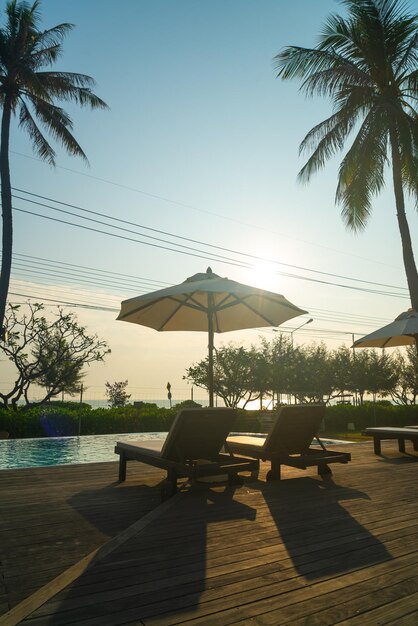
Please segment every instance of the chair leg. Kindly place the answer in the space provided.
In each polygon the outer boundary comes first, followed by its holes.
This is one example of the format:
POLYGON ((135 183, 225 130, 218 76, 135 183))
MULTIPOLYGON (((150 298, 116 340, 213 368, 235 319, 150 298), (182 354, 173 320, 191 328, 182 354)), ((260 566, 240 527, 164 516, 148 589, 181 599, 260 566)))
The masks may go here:
POLYGON ((270 481, 279 480, 281 479, 281 464, 276 462, 272 460, 271 463, 271 469, 267 472, 266 477, 266 481, 270 481))
POLYGON ((328 464, 323 463, 319 463, 318 466, 317 471, 319 475, 324 476, 328 475, 332 475, 332 471, 328 464))
POLYGON ((228 484, 231 485, 242 485, 244 482, 244 480, 242 476, 241 476, 237 473, 229 473, 228 476, 228 484))
POLYGON ((251 471, 251 480, 257 480, 259 476, 259 468, 256 469, 251 471))
POLYGON ((161 496, 161 500, 164 501, 171 497, 177 493, 177 477, 176 473, 172 470, 167 470, 167 478, 163 482, 160 490, 161 496))
POLYGON ((120 452, 119 469, 119 482, 124 482, 126 479, 126 469, 127 461, 124 452, 120 452))

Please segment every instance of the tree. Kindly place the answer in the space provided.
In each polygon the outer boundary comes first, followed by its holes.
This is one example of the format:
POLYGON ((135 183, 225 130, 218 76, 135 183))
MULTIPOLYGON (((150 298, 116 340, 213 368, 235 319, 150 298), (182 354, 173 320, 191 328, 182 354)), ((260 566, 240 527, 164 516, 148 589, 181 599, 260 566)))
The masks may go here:
POLYGON ((270 343, 264 337, 262 340, 261 349, 264 359, 268 366, 269 374, 267 380, 268 388, 271 392, 273 397, 273 404, 275 396, 277 402, 280 403, 282 394, 291 393, 295 388, 295 351, 292 345, 291 339, 280 332, 270 343))
POLYGON ((359 404, 363 404, 364 400, 364 394, 367 392, 370 373, 370 350, 357 350, 356 353, 351 362, 351 367, 350 386, 347 388, 358 395, 359 404))
POLYGON ((374 400, 376 399, 376 395, 386 396, 392 393, 398 385, 398 375, 393 358, 389 354, 379 353, 374 350, 370 350, 369 357, 366 384, 367 391, 373 395, 374 400))
MULTIPOLYGON (((215 351, 213 361, 213 379, 214 393, 224 400, 226 406, 235 407, 249 394, 245 404, 247 404, 250 399, 254 400, 259 397, 259 392, 252 395, 254 379, 252 374, 253 358, 253 351, 247 351, 243 346, 235 346, 230 344, 221 347, 215 351)), ((209 389, 208 362, 208 357, 206 359, 194 364, 186 370, 186 375, 184 378, 190 381, 195 385, 205 389, 209 389)))
POLYGON ((109 406, 114 407, 125 407, 132 394, 127 394, 126 389, 128 384, 128 380, 124 380, 126 381, 122 381, 111 383, 107 382, 105 383, 106 389, 106 394, 109 402, 109 406))
POLYGON ((332 353, 332 369, 335 388, 343 399, 347 391, 352 391, 353 355, 350 349, 342 345, 332 353))
POLYGON ((383 189, 386 164, 390 162, 398 223, 402 244, 404 264, 412 307, 418 311, 418 276, 405 209, 405 193, 409 193, 416 204, 418 193, 418 144, 417 105, 418 71, 418 15, 408 14, 402 0, 342 0, 348 9, 347 19, 332 14, 324 25, 318 45, 314 49, 292 46, 287 47, 276 56, 278 76, 284 79, 302 78, 302 89, 309 97, 315 94, 333 97, 334 111, 330 117, 317 125, 305 136, 300 147, 301 152, 310 151, 311 155, 299 174, 300 181, 309 181, 311 175, 324 166, 326 161, 343 147, 352 131, 358 131, 340 166, 336 198, 342 209, 342 216, 348 228, 357 231, 365 228, 372 210, 372 198, 383 189))
POLYGON ((29 304, 24 309, 19 305, 9 305, 5 319, 9 332, 8 342, 1 345, 1 350, 13 364, 16 371, 15 381, 9 393, 0 393, 0 399, 5 409, 11 405, 16 410, 18 402, 23 400, 30 405, 29 392, 33 384, 45 389, 45 394, 39 403, 42 404, 63 391, 73 392, 83 374, 84 366, 96 362, 103 361, 106 354, 110 352, 106 342, 93 335, 87 334, 86 328, 79 325, 74 313, 67 313, 58 306, 57 313, 50 319, 43 315, 44 307, 41 303, 29 304))
POLYGON ((36 346, 33 353, 38 362, 43 373, 37 381, 38 386, 46 388, 49 398, 64 392, 70 395, 74 395, 80 391, 81 382, 84 376, 83 368, 84 363, 76 359, 72 359, 72 346, 60 334, 55 331, 50 335, 45 337, 42 346, 36 346), (60 355, 58 359, 56 355, 60 355))
POLYGON ((398 372, 399 378, 398 387, 391 393, 393 400, 394 400, 402 404, 416 404, 418 396, 418 363, 415 346, 407 346, 405 353, 401 353, 398 351, 394 358, 396 371, 398 372))
POLYGON ((73 28, 73 24, 63 23, 46 30, 39 30, 39 0, 30 5, 25 2, 10 0, 5 7, 6 24, 0 29, 0 103, 2 108, 0 156, 0 172, 2 215, 2 258, 0 278, 0 331, 3 332, 4 321, 11 269, 13 239, 11 183, 9 161, 9 145, 11 118, 18 114, 20 127, 27 131, 36 154, 51 165, 55 165, 55 152, 37 122, 72 155, 79 156, 87 161, 86 155, 72 134, 73 123, 68 115, 55 101, 75 102, 82 106, 89 106, 94 109, 108 106, 90 90, 95 84, 92 78, 83 74, 46 70, 62 55, 62 40, 73 28))
POLYGON ((331 356, 323 342, 318 345, 312 345, 299 347, 297 351, 297 361, 295 365, 296 376, 295 379, 295 397, 300 402, 327 403, 333 395, 334 389, 334 381, 332 361, 331 356))

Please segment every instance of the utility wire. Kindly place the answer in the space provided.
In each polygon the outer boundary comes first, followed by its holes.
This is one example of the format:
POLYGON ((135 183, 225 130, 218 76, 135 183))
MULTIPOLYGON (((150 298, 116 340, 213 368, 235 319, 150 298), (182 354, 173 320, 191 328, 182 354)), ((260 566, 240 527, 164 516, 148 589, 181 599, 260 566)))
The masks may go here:
MULTIPOLYGON (((176 239, 230 253, 243 256, 257 262, 261 261, 322 275, 347 280, 384 287, 399 289, 407 291, 407 288, 366 280, 313 269, 295 265, 267 258, 204 242, 194 239, 174 234, 111 216, 99 212, 86 209, 76 205, 64 202, 17 188, 12 189, 22 193, 77 210, 131 226, 156 233, 176 239)), ((53 210, 75 216, 83 219, 83 217, 71 212, 64 211, 52 206, 19 196, 14 195, 15 198, 53 210)), ((131 230, 117 227, 114 227, 131 233, 131 230)), ((155 239, 153 237, 140 233, 143 236, 155 239)), ((107 227, 113 225, 105 223, 107 227)), ((162 240, 165 243, 174 243, 162 240)), ((96 223, 105 224, 99 221, 96 223)), ((158 237, 156 241, 161 241, 158 237)), ((180 245, 176 243, 173 245, 180 245)))
MULTIPOLYGON (((271 229, 266 228, 256 224, 249 223, 204 209, 166 197, 160 195, 147 192, 141 189, 119 183, 65 167, 56 165, 56 169, 61 169, 68 172, 107 184, 134 192, 151 198, 160 200, 171 204, 203 213, 228 221, 239 224, 252 229, 257 229, 265 232, 272 233, 271 229)), ((284 235, 286 238, 306 244, 314 246, 334 252, 371 262, 388 267, 393 267, 391 265, 371 259, 345 252, 321 245, 315 242, 310 242, 302 239, 284 235)), ((45 165, 45 162, 35 157, 14 151, 10 151, 11 153, 28 159, 33 160, 45 165)), ((283 234, 275 232, 279 237, 283 234)))
MULTIPOLYGON (((252 269, 249 265, 244 263, 232 260, 221 261, 219 255, 215 255, 215 258, 209 254, 200 254, 173 248, 132 238, 132 237, 123 236, 115 233, 111 233, 79 224, 40 214, 30 211, 13 207, 13 210, 23 213, 32 215, 55 222, 64 224, 92 232, 102 234, 120 239, 154 247, 211 261, 216 261, 225 263, 230 265, 247 269, 252 269)), ((363 288, 346 285, 283 272, 275 271, 279 275, 291 278, 322 284, 379 295, 408 299, 409 296, 382 291, 363 288)), ((90 220, 88 217, 89 221, 97 221, 95 220, 90 220)))
MULTIPOLYGON (((50 264, 55 268, 61 265, 65 268, 69 267, 74 268, 74 278, 77 279, 80 271, 87 270, 87 274, 91 272, 93 276, 98 275, 104 275, 107 279, 108 275, 111 279, 116 275, 120 281, 124 280, 125 274, 89 267, 79 265, 36 256, 13 252, 13 258, 21 259, 29 259, 32 265, 40 264, 41 266, 45 263, 50 264)), ((327 316, 335 317, 335 315, 341 316, 351 322, 362 322, 366 319, 376 323, 384 323, 388 319, 380 317, 361 314, 351 313, 327 309, 315 308, 309 307, 310 314, 314 313, 327 316)), ((168 286, 172 283, 165 283, 152 279, 127 275, 130 278, 140 281, 146 281, 152 285, 157 289, 161 286, 168 286)), ((135 282, 129 280, 128 284, 135 282)), ((149 285, 146 285, 149 291, 149 285)), ((13 267, 17 264, 14 262, 13 267)), ((51 277, 55 276, 52 273, 51 277)))
MULTIPOLYGON (((355 314, 351 314, 344 312, 309 308, 310 313, 315 315, 316 320, 353 324, 358 323, 366 324, 370 326, 374 326, 379 323, 388 322, 383 318, 374 317, 355 314)), ((36 265, 39 261, 42 267, 44 259, 38 259, 37 257, 15 253, 14 256, 27 258, 31 258, 31 265, 29 270, 26 270, 30 275, 37 275, 36 265)), ((107 278, 107 272, 93 268, 88 268, 99 275, 98 279, 95 275, 93 286, 109 286, 109 283, 101 280, 100 273, 107 278)), ((51 280, 62 279, 63 275, 59 270, 57 273, 44 271, 40 274, 42 278, 48 278, 51 280)), ((78 273, 69 274, 65 271, 64 278, 68 281, 80 283, 80 277, 78 273)), ((59 261, 54 261, 48 258, 49 263, 53 264, 54 268, 58 265, 63 264, 66 271, 69 265, 77 269, 79 265, 63 263, 59 261)), ((149 285, 136 285, 135 293, 138 295, 149 291, 149 285), (146 291, 142 291, 145 287, 146 291)), ((28 274, 15 271, 16 267, 21 268, 19 263, 14 262, 13 267, 13 276, 22 276, 24 280, 28 274)), ((70 287, 61 285, 57 288, 64 289, 70 289, 70 287)), ((112 298, 117 299, 117 296, 106 295, 107 298, 112 298)), ((114 272, 109 272, 112 280, 114 272)), ((71 294, 75 293, 71 285, 71 294)), ((22 271, 25 271, 25 265, 23 265, 22 271)), ((118 282, 117 287, 122 287, 118 282)), ((56 291, 57 286, 53 287, 56 291)), ((95 300, 98 295, 95 294, 95 300)), ((146 279, 151 282, 151 279, 146 279)), ((105 297, 101 296, 102 300, 105 297)))
MULTIPOLYGON (((341 324, 348 324, 353 325, 353 323, 357 324, 361 323, 365 326, 376 327, 376 322, 365 321, 364 319, 355 321, 342 319, 333 317, 323 317, 320 315, 315 315, 315 321, 335 322, 341 324)), ((84 300, 81 302, 77 302, 77 304, 82 305, 87 305, 92 308, 96 306, 84 300)), ((314 331, 314 329, 310 328, 308 329, 302 329, 301 332, 307 332, 309 333, 314 331)), ((352 334, 347 331, 339 331, 329 331, 344 334, 352 334)), ((30 297, 42 298, 42 295, 37 296, 31 295, 30 297)), ((53 294, 57 293, 57 288, 55 286, 53 294)), ((80 296, 85 296, 88 294, 77 294, 80 296)), ((98 310, 102 310, 104 308, 100 306, 98 310)), ((63 301, 58 299, 58 303, 63 301)), ((43 292, 45 289, 42 285, 43 292)), ((48 288, 46 291, 48 294, 48 288)), ((60 296, 61 298, 64 296, 60 296)), ((274 332, 273 330, 270 332, 274 332)))
POLYGON ((134 281, 139 281, 152 284, 150 285, 159 285, 161 288, 171 286, 171 283, 127 274, 80 265, 41 257, 13 252, 13 257, 28 259, 32 262, 44 262, 47 264, 68 266, 77 269, 77 272, 85 270, 89 273, 98 274, 104 274, 116 277, 120 280, 134 279, 134 281))

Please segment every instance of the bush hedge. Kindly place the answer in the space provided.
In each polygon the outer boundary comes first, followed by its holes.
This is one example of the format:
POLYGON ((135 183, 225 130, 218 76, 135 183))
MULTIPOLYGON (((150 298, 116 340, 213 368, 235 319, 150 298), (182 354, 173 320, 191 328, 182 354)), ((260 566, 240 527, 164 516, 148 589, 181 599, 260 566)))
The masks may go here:
MULTIPOLYGON (((63 406, 55 403, 49 405, 27 408, 20 408, 17 412, 0 409, 0 431, 8 431, 11 438, 21 438, 81 435, 144 432, 168 432, 178 409, 161 408, 154 404, 145 404, 140 407, 106 408, 92 409, 89 405, 63 406)), ((342 405, 327 407, 324 422, 324 432, 345 433, 351 430, 360 431, 368 426, 393 426, 418 425, 418 406, 401 406, 366 403, 362 406, 342 405)), ((272 415, 269 411, 255 411, 239 410, 237 420, 233 429, 238 432, 267 432, 272 415)))
POLYGON ((324 422, 325 430, 332 432, 348 432, 350 429, 349 424, 353 425, 352 431, 360 431, 367 427, 374 426, 395 426, 418 425, 418 405, 388 405, 385 403, 377 403, 367 402, 360 406, 340 405, 327 407, 324 422))

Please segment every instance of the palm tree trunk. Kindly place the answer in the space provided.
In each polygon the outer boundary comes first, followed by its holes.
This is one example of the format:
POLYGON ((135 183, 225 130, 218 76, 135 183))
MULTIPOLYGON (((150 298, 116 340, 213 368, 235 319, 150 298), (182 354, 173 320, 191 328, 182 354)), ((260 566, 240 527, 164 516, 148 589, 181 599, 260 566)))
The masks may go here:
MULTIPOLYGON (((410 296, 412 308, 418 312, 418 274, 414 258, 409 226, 406 218, 404 197, 401 172, 401 162, 396 134, 396 130, 392 126, 390 130, 390 138, 392 153, 392 169, 397 216, 401 239, 404 264, 410 296)), ((418 334, 414 337, 418 356, 418 334)))
POLYGON ((412 308, 418 312, 418 274, 414 258, 409 226, 406 218, 404 197, 401 170, 401 163, 395 129, 391 128, 390 133, 390 137, 392 153, 392 170, 398 222, 401 238, 404 264, 410 296, 412 308))
POLYGON ((9 145, 11 110, 11 102, 7 97, 4 103, 1 125, 0 166, 1 198, 2 212, 2 257, 0 279, 0 332, 3 327, 10 279, 12 256, 13 230, 12 225, 12 203, 9 160, 9 145))

